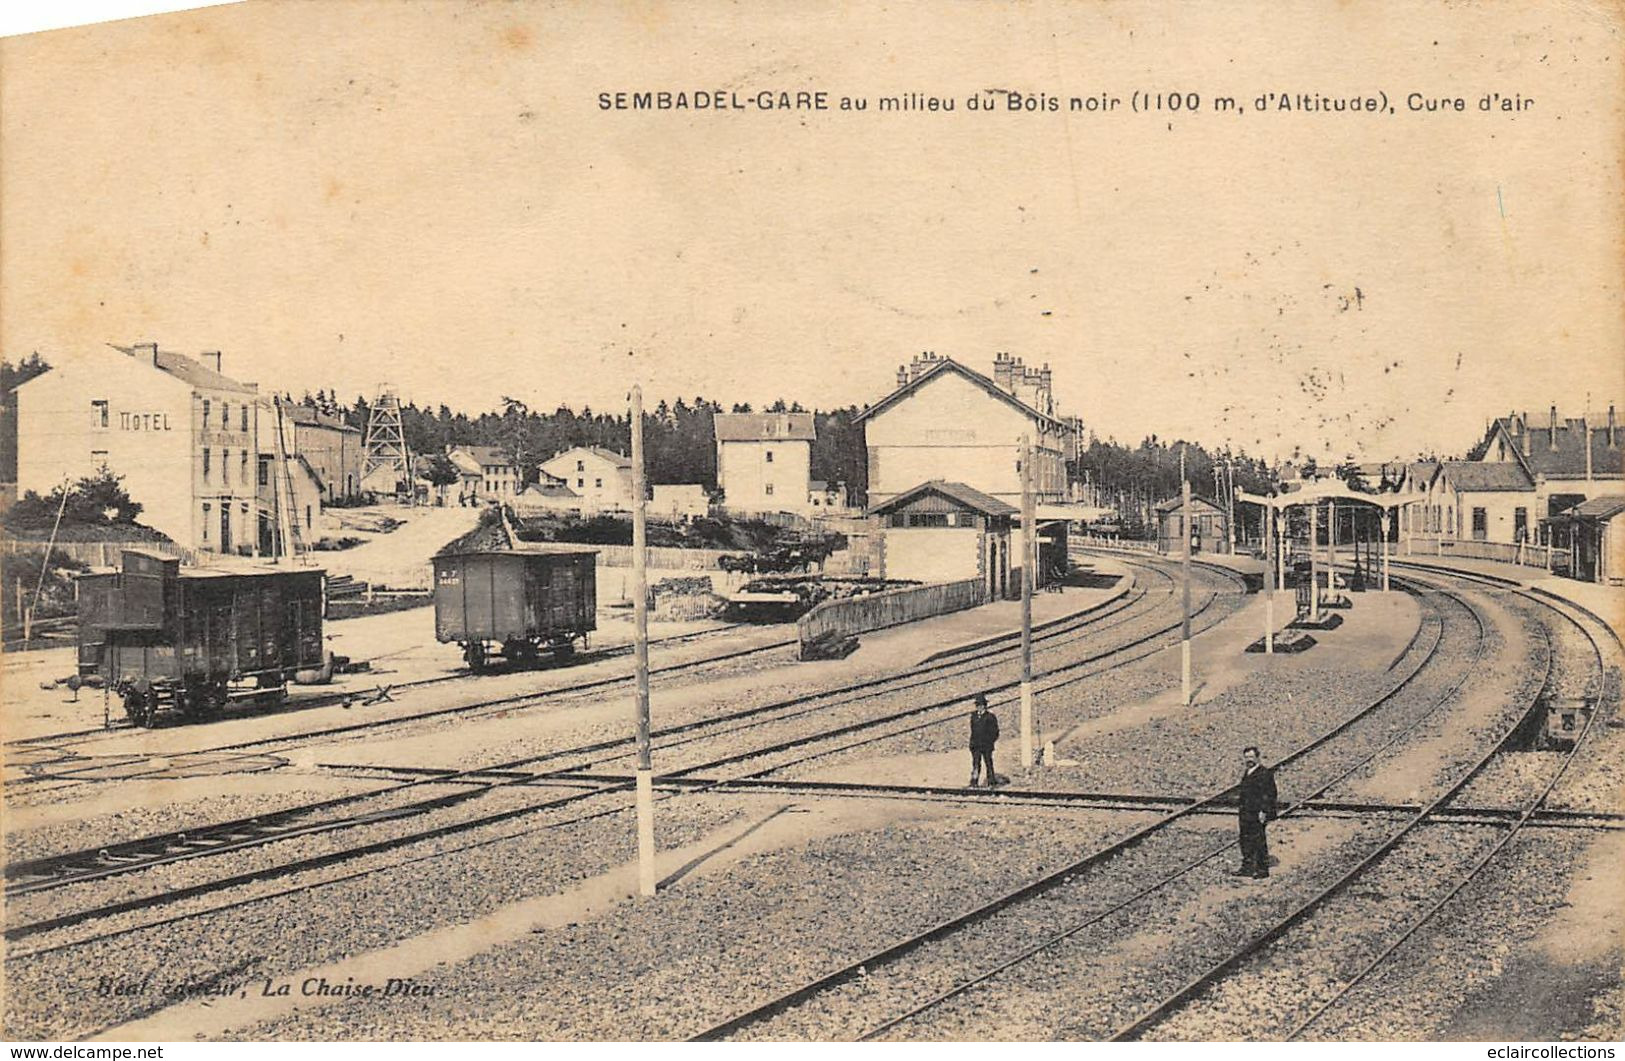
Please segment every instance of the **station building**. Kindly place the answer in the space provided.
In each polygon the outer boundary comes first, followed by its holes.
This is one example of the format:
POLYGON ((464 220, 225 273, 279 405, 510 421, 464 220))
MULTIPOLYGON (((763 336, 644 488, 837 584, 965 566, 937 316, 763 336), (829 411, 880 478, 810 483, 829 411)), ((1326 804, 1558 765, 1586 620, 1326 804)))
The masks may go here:
POLYGON ((1225 511, 1206 499, 1192 496, 1191 511, 1187 516, 1180 497, 1164 501, 1154 506, 1158 524, 1158 547, 1163 554, 1182 555, 1184 547, 1182 538, 1188 525, 1191 530, 1191 549, 1193 553, 1211 552, 1222 553, 1229 550, 1229 526, 1225 511))
POLYGON ((920 484, 870 508, 870 515, 880 522, 880 573, 883 578, 938 583, 982 579, 989 600, 1009 596, 1013 588, 1011 550, 1013 520, 1019 517, 1019 509, 963 483, 938 480, 920 484))
MULTIPOLYGON (((276 413, 254 384, 239 382, 223 373, 221 352, 208 352, 194 358, 147 344, 98 348, 54 359, 53 368, 16 389, 18 428, 18 488, 44 494, 105 468, 122 477, 127 493, 143 506, 141 520, 187 548, 249 555, 260 551, 267 527, 276 523, 274 467, 276 413)), ((289 481, 318 479, 307 461, 288 471, 289 481)), ((310 504, 310 527, 320 513, 320 491, 313 500, 299 501, 296 484, 295 504, 310 504)))

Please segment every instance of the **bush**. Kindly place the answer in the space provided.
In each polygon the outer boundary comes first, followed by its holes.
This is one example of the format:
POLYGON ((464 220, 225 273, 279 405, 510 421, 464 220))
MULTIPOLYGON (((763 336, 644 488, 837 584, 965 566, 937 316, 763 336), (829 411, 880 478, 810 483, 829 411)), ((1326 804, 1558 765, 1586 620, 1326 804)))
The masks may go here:
POLYGON ((154 531, 135 522, 144 507, 131 499, 122 487, 122 478, 104 469, 96 475, 84 478, 64 493, 61 487, 42 497, 34 491, 27 491, 0 519, 1 524, 18 539, 46 538, 54 528, 65 540, 168 540, 154 531))

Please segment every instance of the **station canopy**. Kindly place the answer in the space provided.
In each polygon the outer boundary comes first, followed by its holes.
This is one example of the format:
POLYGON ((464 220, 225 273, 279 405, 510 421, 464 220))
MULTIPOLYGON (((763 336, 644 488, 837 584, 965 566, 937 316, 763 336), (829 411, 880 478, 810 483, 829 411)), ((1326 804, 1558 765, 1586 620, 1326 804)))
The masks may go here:
POLYGON ((1402 497, 1397 491, 1377 492, 1364 492, 1352 490, 1344 483, 1334 480, 1320 480, 1307 485, 1296 491, 1270 496, 1256 495, 1237 490, 1236 501, 1280 509, 1318 504, 1324 502, 1347 502, 1365 504, 1384 509, 1424 502, 1423 496, 1402 497))

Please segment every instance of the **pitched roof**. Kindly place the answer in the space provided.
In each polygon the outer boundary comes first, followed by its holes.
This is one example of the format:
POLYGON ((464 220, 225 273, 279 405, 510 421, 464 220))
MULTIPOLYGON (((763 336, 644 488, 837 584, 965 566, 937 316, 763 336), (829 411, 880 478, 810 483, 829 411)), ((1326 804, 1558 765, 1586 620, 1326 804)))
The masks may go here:
POLYGON ((718 413, 713 416, 717 442, 746 441, 813 441, 816 437, 814 417, 811 413, 718 413))
MULTIPOLYGON (((156 367, 161 370, 197 388, 251 394, 257 394, 257 390, 206 367, 201 363, 185 355, 159 349, 156 356, 156 367)), ((148 348, 107 344, 114 349, 140 362, 147 363, 149 358, 148 348)))
POLYGON ((883 514, 900 507, 927 493, 937 493, 986 516, 1013 516, 1019 514, 1019 509, 963 483, 934 480, 919 485, 896 495, 886 501, 874 506, 869 510, 869 514, 883 514))
POLYGON ((1625 511, 1625 496, 1600 496, 1583 502, 1568 510, 1568 515, 1579 518, 1595 519, 1601 521, 1610 519, 1625 511))
MULTIPOLYGON (((1160 502, 1153 506, 1154 511, 1163 514, 1182 511, 1183 507, 1182 499, 1178 496, 1160 502)), ((1192 506, 1199 514, 1206 510, 1210 510, 1215 513, 1223 513, 1217 505, 1207 499, 1197 495, 1192 495, 1192 506)))
POLYGON ((358 434, 362 433, 344 421, 339 417, 305 404, 283 404, 283 412, 291 422, 301 426, 314 426, 358 434))
MULTIPOLYGON (((1544 427, 1527 423, 1515 434, 1513 417, 1501 417, 1492 426, 1491 433, 1500 437, 1507 447, 1530 472, 1552 478, 1580 478, 1586 474, 1586 421, 1582 418, 1566 418, 1558 420, 1555 433, 1557 441, 1555 450, 1552 445, 1553 431, 1549 419, 1544 427), (1524 452, 1525 434, 1528 442, 1528 453, 1524 452)), ((1625 473, 1625 429, 1615 429, 1615 446, 1608 445, 1608 427, 1593 424, 1589 432, 1593 476, 1619 476, 1625 473)))
POLYGON ((511 466, 512 462, 500 447, 471 445, 458 445, 451 448, 448 455, 453 456, 463 454, 482 467, 495 466, 511 466))
POLYGON ((943 358, 932 367, 854 417, 852 422, 858 422, 879 414, 915 392, 928 382, 947 373, 958 374, 993 396, 1030 418, 1057 426, 1064 426, 1061 421, 1031 407, 997 385, 992 379, 949 358, 943 358))
POLYGON ((1534 483, 1522 466, 1513 462, 1496 462, 1446 461, 1440 463, 1439 474, 1446 475, 1458 491, 1474 492, 1497 491, 1534 491, 1534 483))
POLYGON ((610 463, 619 468, 630 468, 632 463, 629 457, 603 447, 592 445, 587 446, 576 446, 566 450, 558 452, 544 462, 549 464, 576 453, 583 452, 594 455, 610 463))
POLYGON ((529 484, 522 488, 517 496, 524 498, 534 497, 553 498, 578 498, 577 494, 562 483, 549 481, 529 484))

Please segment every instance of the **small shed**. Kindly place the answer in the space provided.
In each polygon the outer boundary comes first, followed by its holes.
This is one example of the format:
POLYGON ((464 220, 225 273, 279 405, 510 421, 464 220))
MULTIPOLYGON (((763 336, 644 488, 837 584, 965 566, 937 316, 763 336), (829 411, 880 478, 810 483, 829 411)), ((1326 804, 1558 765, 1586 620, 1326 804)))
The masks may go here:
POLYGON ((1625 582, 1625 496, 1601 496, 1584 501, 1552 520, 1553 524, 1566 524, 1569 530, 1571 573, 1580 580, 1618 585, 1625 582))
POLYGON ((1229 531, 1225 512, 1214 504, 1200 497, 1193 497, 1191 519, 1187 521, 1181 500, 1176 498, 1162 502, 1155 506, 1158 522, 1158 550, 1165 554, 1178 555, 1183 553, 1182 536, 1188 521, 1192 529, 1191 548, 1193 553, 1228 551, 1229 531))
POLYGON ((936 480, 919 485, 894 496, 868 511, 881 524, 881 575, 888 579, 928 582, 954 582, 982 578, 990 600, 1009 595, 1011 587, 1011 531, 1017 508, 962 483, 936 480))

